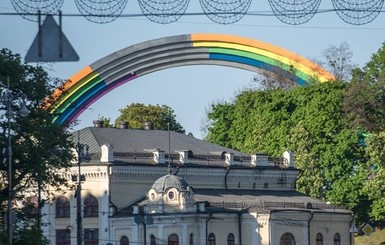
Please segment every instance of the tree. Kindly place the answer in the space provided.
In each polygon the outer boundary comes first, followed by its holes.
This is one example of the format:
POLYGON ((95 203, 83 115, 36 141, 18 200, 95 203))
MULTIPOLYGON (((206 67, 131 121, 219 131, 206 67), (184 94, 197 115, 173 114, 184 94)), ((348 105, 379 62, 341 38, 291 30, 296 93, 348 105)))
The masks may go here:
POLYGON ((358 68, 353 70, 353 75, 352 80, 345 94, 344 108, 345 118, 350 127, 360 128, 367 131, 376 132, 383 131, 385 123, 385 42, 380 49, 374 54, 373 54, 371 59, 362 69, 358 68))
POLYGON ((381 132, 377 134, 372 134, 367 138, 366 143, 367 147, 366 148, 367 153, 370 158, 367 167, 370 171, 368 176, 366 176, 368 180, 365 185, 365 190, 368 194, 368 198, 373 202, 370 208, 370 213, 374 220, 379 221, 383 221, 385 218, 385 132, 381 132))
POLYGON ((168 128, 173 131, 181 133, 185 133, 185 131, 179 122, 176 121, 175 115, 173 110, 169 106, 163 105, 146 105, 139 103, 132 103, 125 108, 119 110, 121 114, 118 117, 115 121, 115 126, 122 122, 128 122, 130 128, 137 129, 141 129, 144 127, 144 123, 151 122, 154 128, 160 130, 168 130, 168 128))
POLYGON ((352 61, 353 54, 350 47, 348 43, 343 42, 338 45, 331 45, 326 49, 322 51, 323 60, 320 65, 322 66, 335 76, 336 79, 342 81, 349 81, 352 76, 352 71, 355 67, 352 61))
MULTIPOLYGON (((22 62, 19 54, 13 54, 9 49, 0 49, 0 78, 3 93, 8 80, 9 84, 9 90, 12 95, 12 111, 18 111, 20 102, 24 102, 31 112, 28 118, 15 117, 11 122, 10 136, 12 149, 12 176, 13 182, 12 188, 13 192, 12 199, 21 203, 32 196, 25 196, 25 190, 38 196, 38 185, 42 196, 49 198, 48 186, 53 188, 67 185, 66 180, 58 170, 68 168, 72 157, 70 149, 71 145, 67 134, 60 125, 54 124, 48 110, 43 109, 48 104, 54 105, 54 100, 49 96, 61 81, 49 77, 47 72, 40 66, 31 66, 22 62)), ((24 210, 15 205, 14 210, 20 217, 29 217, 28 220, 15 224, 15 231, 14 244, 23 243, 23 239, 27 237, 24 233, 35 227, 40 213, 35 211, 34 215, 26 215, 24 210)), ((1 217, 3 217, 9 195, 8 188, 8 181, 0 181, 0 193, 1 217)), ((2 117, 0 125, 3 130, 0 136, 0 149, 8 149, 8 122, 6 117, 2 117)), ((0 165, 0 179, 8 180, 8 163, 0 165)), ((36 244, 45 244, 41 236, 39 240, 35 240, 36 244)), ((6 151, 2 151, 1 156, 6 159, 8 155, 6 151)))
POLYGON ((359 143, 359 130, 347 127, 343 119, 343 110, 344 92, 347 87, 346 83, 336 81, 328 83, 311 85, 304 87, 295 87, 289 90, 279 88, 265 90, 245 91, 238 95, 231 104, 212 105, 212 112, 208 115, 214 123, 208 129, 210 133, 207 139, 214 143, 230 146, 240 151, 248 153, 263 152, 278 157, 286 150, 290 150, 296 153, 296 167, 303 170, 297 181, 297 189, 305 194, 330 201, 336 204, 344 205, 357 212, 362 212, 363 208, 361 200, 367 197, 362 191, 365 179, 365 158, 364 149, 359 143))

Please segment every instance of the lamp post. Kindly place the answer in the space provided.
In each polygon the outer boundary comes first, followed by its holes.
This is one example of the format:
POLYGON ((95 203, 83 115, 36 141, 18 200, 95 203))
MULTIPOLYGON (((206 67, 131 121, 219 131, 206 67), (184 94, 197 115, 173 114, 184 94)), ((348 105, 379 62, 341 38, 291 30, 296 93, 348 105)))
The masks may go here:
MULTIPOLYGON (((85 181, 85 176, 81 174, 81 162, 89 160, 88 152, 89 148, 90 147, 86 144, 80 144, 78 139, 78 142, 75 147, 77 155, 78 174, 77 179, 78 183, 77 184, 76 196, 77 204, 77 220, 76 218, 77 226, 77 245, 82 245, 83 236, 82 235, 83 231, 82 230, 82 213, 81 192, 82 188, 81 185, 81 181, 85 181)), ((79 130, 78 132, 78 136, 79 138, 79 130)))
MULTIPOLYGON (((1 98, 4 103, 6 107, 7 128, 7 135, 8 145, 5 151, 3 151, 7 153, 7 159, 5 159, 8 165, 8 190, 7 211, 7 227, 9 244, 13 244, 13 181, 12 158, 12 145, 11 124, 11 120, 15 117, 15 113, 12 110, 13 98, 11 92, 9 88, 9 77, 7 80, 7 86, 2 95, 1 98)), ((23 102, 20 109, 17 114, 18 114, 22 117, 28 117, 30 111, 26 107, 23 102)))

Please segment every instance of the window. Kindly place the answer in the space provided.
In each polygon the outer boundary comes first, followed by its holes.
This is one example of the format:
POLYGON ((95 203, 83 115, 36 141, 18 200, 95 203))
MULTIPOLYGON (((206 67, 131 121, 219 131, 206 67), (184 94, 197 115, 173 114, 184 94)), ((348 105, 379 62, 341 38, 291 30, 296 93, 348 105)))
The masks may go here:
POLYGON ((194 237, 192 232, 190 235, 189 241, 189 245, 194 245, 194 237))
POLYGON ((127 236, 122 236, 124 237, 121 237, 120 241, 120 245, 129 245, 129 240, 127 236))
POLYGON ((69 231, 65 229, 60 229, 56 230, 56 245, 70 245, 71 243, 70 238, 71 240, 70 234, 71 236, 70 231, 69 231))
POLYGON ((169 236, 168 239, 168 245, 179 245, 179 239, 177 235, 175 234, 173 234, 169 236))
POLYGON ((321 233, 318 233, 316 236, 316 245, 323 245, 323 237, 321 233))
POLYGON ((150 245, 156 245, 156 239, 154 235, 151 235, 150 238, 150 245))
POLYGON ((168 196, 170 200, 174 200, 175 198, 175 193, 173 191, 169 191, 168 194, 168 196))
POLYGON ((98 245, 99 243, 98 237, 99 239, 98 229, 84 229, 84 245, 98 245))
POLYGON ((215 245, 216 241, 215 239, 215 235, 212 233, 210 233, 208 237, 208 245, 215 245))
POLYGON ((295 242, 294 236, 290 233, 286 233, 282 235, 280 241, 280 245, 293 245, 297 244, 295 242))
POLYGON ((98 217, 98 202, 96 198, 92 195, 88 194, 85 199, 84 202, 84 211, 83 216, 86 217, 98 217))
POLYGON ((233 234, 231 233, 229 233, 227 237, 227 245, 235 245, 235 239, 233 234))
POLYGON ((56 201, 56 218, 69 218, 70 216, 70 203, 68 199, 69 198, 63 197, 65 196, 60 196, 56 201))
POLYGON ((336 233, 334 236, 333 241, 333 245, 340 245, 341 243, 341 238, 339 234, 340 233, 336 233))

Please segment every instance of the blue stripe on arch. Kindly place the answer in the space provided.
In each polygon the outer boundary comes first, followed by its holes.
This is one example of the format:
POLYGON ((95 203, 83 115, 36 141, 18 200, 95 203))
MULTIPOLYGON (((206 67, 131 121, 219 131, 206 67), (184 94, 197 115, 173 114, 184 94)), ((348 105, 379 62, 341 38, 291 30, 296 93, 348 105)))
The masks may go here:
POLYGON ((75 111, 84 110, 86 105, 85 106, 85 102, 89 99, 93 97, 93 95, 104 89, 107 86, 105 82, 99 82, 94 86, 88 90, 78 98, 75 101, 71 102, 71 105, 67 107, 65 111, 63 112, 55 122, 61 125, 65 122, 69 120, 69 119, 72 120, 71 116, 72 116, 79 113, 75 113, 75 111))
MULTIPOLYGON (((269 71, 276 73, 278 68, 279 69, 287 73, 291 73, 276 66, 271 65, 262 61, 248 58, 239 56, 237 56, 226 54, 210 53, 208 58, 215 60, 229 61, 231 62, 244 64, 252 66, 269 71)), ((297 84, 302 86, 308 84, 308 82, 297 76, 294 77, 298 78, 296 80, 297 84)))

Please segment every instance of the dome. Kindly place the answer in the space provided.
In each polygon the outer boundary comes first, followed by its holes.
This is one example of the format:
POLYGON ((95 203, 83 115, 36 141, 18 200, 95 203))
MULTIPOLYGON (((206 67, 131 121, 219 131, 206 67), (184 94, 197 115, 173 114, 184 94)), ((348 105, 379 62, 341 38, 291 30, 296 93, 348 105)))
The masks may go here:
POLYGON ((155 191, 159 193, 164 191, 170 188, 175 188, 180 191, 184 191, 187 190, 188 186, 189 186, 187 182, 183 179, 177 176, 170 174, 168 174, 156 180, 152 187, 155 191))

